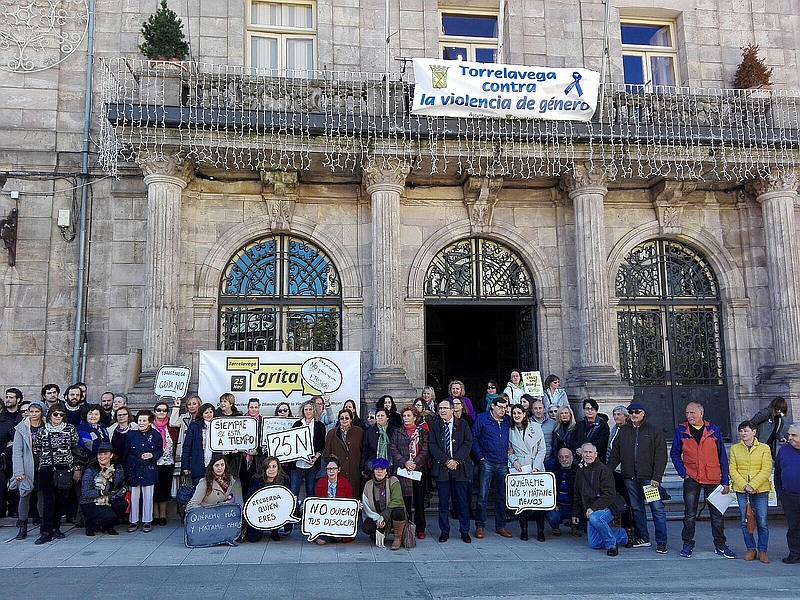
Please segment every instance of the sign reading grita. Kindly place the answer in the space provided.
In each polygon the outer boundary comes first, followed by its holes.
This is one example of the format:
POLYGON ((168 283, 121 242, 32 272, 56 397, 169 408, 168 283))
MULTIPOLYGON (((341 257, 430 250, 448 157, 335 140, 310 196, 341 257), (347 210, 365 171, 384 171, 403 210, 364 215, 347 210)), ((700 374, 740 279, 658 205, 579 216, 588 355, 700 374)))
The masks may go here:
POLYGON ((511 65, 489 65, 481 63, 414 58, 415 88, 412 114, 459 117, 530 118, 561 120, 589 121, 594 113, 598 99, 600 77, 598 72, 586 69, 547 68, 511 65))

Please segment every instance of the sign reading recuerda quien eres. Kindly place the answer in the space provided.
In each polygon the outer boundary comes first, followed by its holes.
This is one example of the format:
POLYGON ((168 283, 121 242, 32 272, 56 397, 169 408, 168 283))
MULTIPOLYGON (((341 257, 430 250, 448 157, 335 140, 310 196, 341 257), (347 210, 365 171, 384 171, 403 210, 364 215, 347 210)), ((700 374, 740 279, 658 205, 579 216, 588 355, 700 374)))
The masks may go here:
POLYGON ((459 117, 524 118, 582 121, 589 121, 595 111, 598 100, 600 73, 588 69, 553 68, 414 58, 415 87, 412 114, 459 117))

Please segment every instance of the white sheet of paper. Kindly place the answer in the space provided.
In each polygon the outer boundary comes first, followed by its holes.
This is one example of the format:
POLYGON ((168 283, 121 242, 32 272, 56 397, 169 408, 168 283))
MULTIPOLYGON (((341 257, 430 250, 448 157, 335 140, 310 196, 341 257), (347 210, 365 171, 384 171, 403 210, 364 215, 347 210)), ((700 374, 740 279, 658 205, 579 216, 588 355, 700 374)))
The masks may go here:
POLYGON ((380 530, 376 530, 376 546, 383 548, 385 547, 385 536, 380 530))
POLYGON ((727 494, 722 494, 723 485, 719 485, 712 493, 707 496, 707 501, 714 505, 721 513, 725 513, 726 510, 736 498, 735 493, 731 492, 727 494))
POLYGON ((509 469, 509 473, 514 474, 529 474, 533 472, 532 470, 532 466, 530 465, 522 465, 521 467, 521 471, 518 471, 515 467, 511 466, 509 469))
POLYGON ((420 481, 422 477, 422 471, 409 471, 403 468, 399 468, 397 471, 397 475, 403 477, 411 479, 416 481, 420 481))

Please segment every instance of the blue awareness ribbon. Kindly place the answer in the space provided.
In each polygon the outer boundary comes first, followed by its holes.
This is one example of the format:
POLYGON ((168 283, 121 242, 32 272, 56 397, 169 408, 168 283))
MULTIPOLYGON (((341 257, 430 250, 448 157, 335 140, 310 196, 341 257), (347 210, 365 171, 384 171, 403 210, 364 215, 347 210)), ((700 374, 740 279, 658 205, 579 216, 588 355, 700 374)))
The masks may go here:
POLYGON ((565 95, 568 95, 571 90, 575 88, 579 96, 582 97, 583 92, 579 82, 582 78, 582 75, 577 71, 572 74, 573 78, 573 82, 566 87, 564 91, 565 95))

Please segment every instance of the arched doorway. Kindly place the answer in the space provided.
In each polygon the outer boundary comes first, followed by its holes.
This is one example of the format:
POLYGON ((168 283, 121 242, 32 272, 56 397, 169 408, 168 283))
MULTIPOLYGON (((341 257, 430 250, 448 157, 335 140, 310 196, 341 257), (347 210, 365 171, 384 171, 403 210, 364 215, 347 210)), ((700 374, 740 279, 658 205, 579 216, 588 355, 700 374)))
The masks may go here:
POLYGON ((221 280, 219 296, 219 349, 254 351, 287 350, 339 350, 341 346, 341 287, 337 270, 329 258, 322 250, 306 240, 284 235, 271 235, 254 240, 239 250, 230 260, 221 280))
POLYGON ((517 253, 499 242, 485 238, 473 237, 453 242, 437 253, 428 267, 424 283, 426 350, 426 382, 435 388, 438 398, 447 396, 447 383, 454 378, 464 381, 468 395, 473 401, 484 398, 486 380, 496 378, 502 389, 511 368, 529 370, 538 368, 538 353, 536 335, 535 291, 530 271, 517 253))
POLYGON ((649 416, 667 431, 672 431, 676 424, 685 421, 685 405, 692 400, 704 405, 707 419, 719 425, 725 435, 730 435, 730 420, 725 372, 719 288, 716 277, 704 256, 687 246, 675 240, 657 239, 642 243, 629 252, 617 272, 615 290, 619 303, 617 313, 621 376, 634 386, 635 398, 647 406, 649 416))

